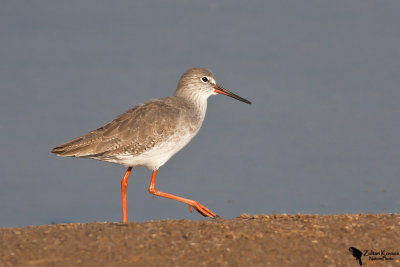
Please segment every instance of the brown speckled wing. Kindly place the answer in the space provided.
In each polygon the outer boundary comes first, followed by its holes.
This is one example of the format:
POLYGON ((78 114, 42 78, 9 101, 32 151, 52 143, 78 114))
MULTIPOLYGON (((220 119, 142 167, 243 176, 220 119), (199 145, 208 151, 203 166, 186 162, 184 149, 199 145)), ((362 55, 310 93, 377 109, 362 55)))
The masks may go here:
POLYGON ((164 141, 175 132, 182 119, 185 119, 185 110, 178 108, 170 103, 167 99, 155 100, 133 108, 125 112, 109 123, 100 128, 57 147, 51 151, 62 156, 83 157, 105 157, 120 154, 124 154, 137 155, 153 147, 159 143, 164 141))

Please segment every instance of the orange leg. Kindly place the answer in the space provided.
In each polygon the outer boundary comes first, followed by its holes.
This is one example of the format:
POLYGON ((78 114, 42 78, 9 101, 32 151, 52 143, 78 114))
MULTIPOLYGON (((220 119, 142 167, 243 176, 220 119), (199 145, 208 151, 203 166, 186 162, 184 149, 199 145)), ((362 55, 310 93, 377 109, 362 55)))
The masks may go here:
POLYGON ((122 180, 121 179, 121 184, 122 202, 122 206, 123 222, 126 223, 127 221, 127 198, 126 193, 128 185, 128 179, 132 169, 132 167, 129 167, 126 172, 122 180))
POLYGON ((155 183, 157 172, 157 170, 153 170, 152 176, 149 188, 148 190, 151 194, 176 200, 185 203, 189 205, 190 211, 191 211, 193 206, 198 212, 204 216, 209 216, 207 217, 214 218, 218 216, 215 214, 207 208, 198 202, 196 201, 184 198, 170 194, 166 193, 160 191, 155 188, 155 183))

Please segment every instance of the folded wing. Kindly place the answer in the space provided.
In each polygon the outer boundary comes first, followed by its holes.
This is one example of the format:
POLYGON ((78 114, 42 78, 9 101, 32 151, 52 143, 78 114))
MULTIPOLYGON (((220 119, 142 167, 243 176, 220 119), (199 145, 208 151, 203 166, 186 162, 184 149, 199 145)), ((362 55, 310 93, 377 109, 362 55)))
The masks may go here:
POLYGON ((145 104, 135 107, 125 112, 109 123, 87 134, 54 148, 51 152, 63 156, 97 158, 126 153, 132 155, 137 155, 155 146, 159 143, 165 141, 172 132, 174 132, 180 123, 180 110, 164 101, 155 100, 145 104))

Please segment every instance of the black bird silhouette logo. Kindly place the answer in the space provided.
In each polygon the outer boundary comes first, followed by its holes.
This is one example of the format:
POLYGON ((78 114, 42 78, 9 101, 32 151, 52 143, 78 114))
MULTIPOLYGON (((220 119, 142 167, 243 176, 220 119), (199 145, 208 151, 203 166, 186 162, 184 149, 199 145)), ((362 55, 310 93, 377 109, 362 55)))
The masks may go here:
POLYGON ((361 259, 362 253, 361 251, 354 247, 350 247, 349 249, 350 253, 357 259, 355 260, 358 260, 361 267, 362 263, 361 259))

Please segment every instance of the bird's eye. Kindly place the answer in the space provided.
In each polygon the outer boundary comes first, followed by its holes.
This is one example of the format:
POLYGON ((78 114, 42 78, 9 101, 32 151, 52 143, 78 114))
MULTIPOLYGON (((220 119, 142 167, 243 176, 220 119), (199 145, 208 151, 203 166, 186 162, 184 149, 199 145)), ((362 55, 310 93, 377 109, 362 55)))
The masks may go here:
POLYGON ((200 79, 204 82, 207 82, 208 80, 208 78, 207 77, 203 77, 200 79))

